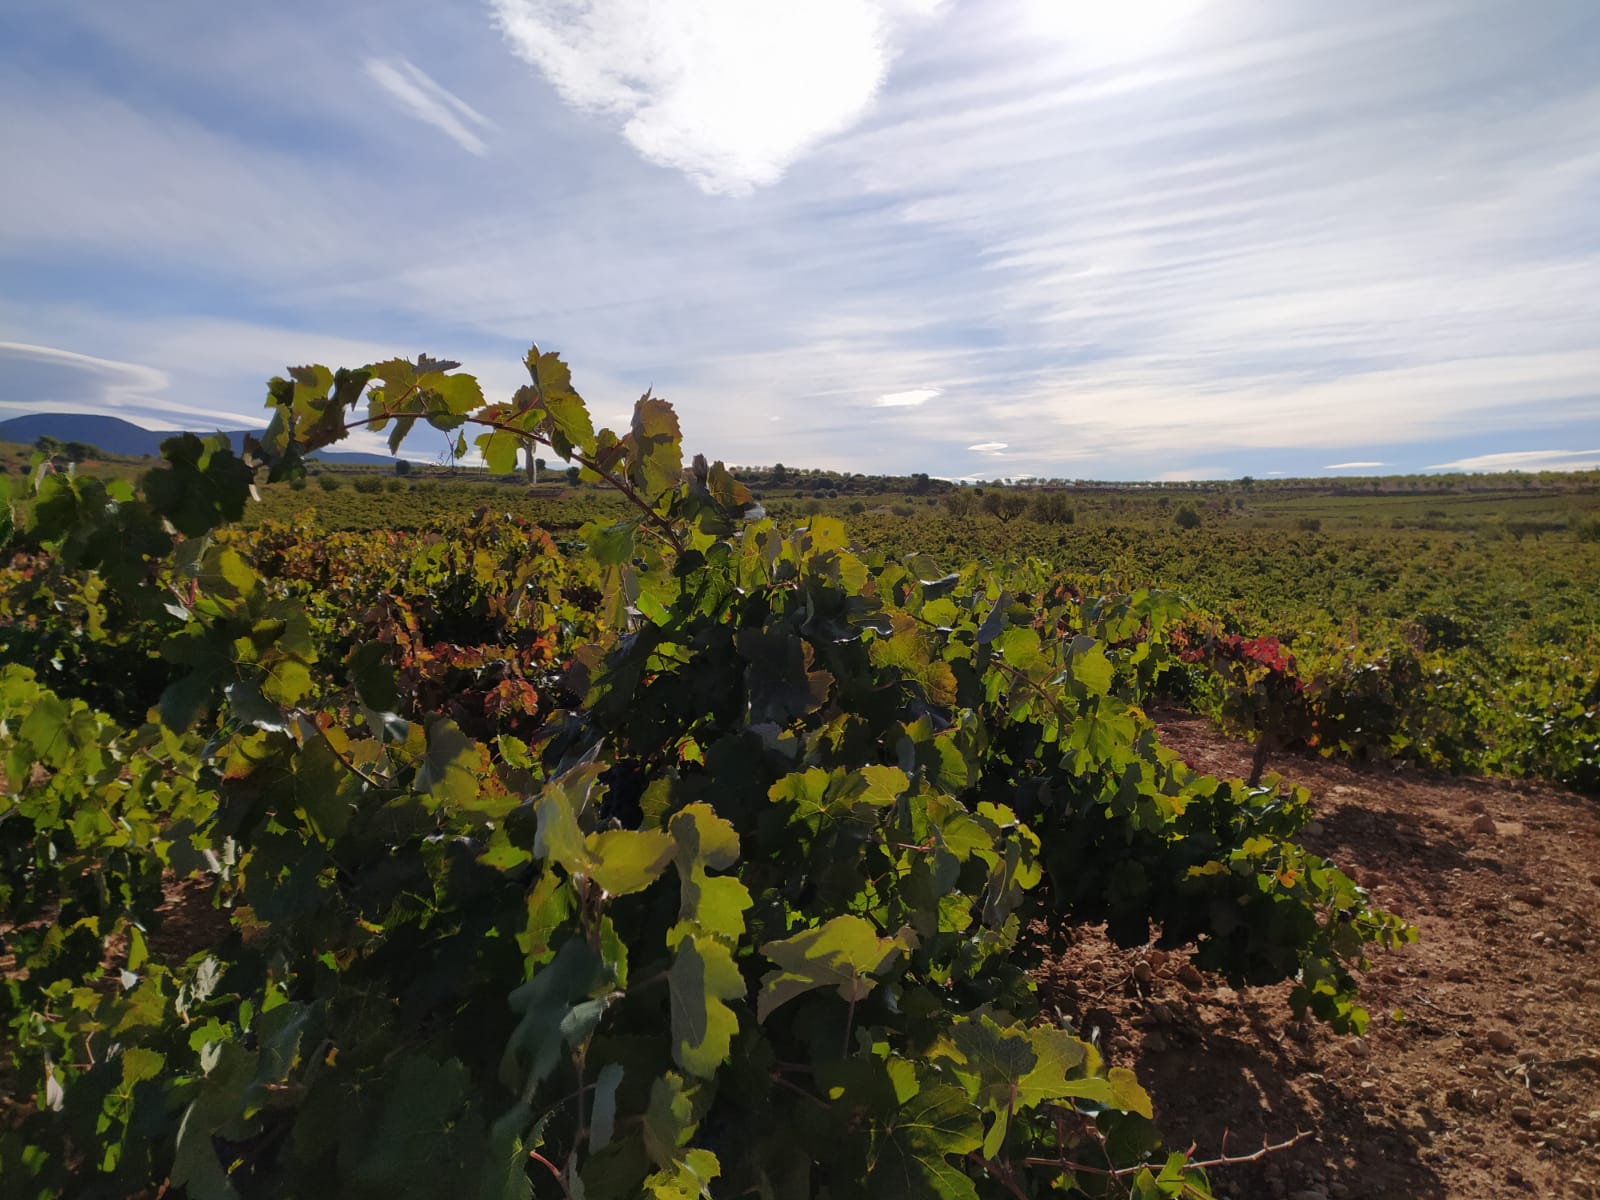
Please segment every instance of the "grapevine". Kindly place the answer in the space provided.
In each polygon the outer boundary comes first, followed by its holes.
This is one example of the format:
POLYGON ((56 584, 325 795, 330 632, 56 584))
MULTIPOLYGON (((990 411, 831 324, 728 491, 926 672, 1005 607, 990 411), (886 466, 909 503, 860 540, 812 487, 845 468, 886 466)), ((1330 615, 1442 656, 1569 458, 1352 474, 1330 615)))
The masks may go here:
POLYGON ((596 430, 565 363, 534 348, 527 385, 496 405, 453 362, 396 360, 353 371, 302 367, 269 384, 270 428, 236 454, 223 439, 173 438, 138 489, 46 476, 27 534, 40 553, 22 599, 42 640, 112 648, 0 668, 0 904, 11 967, 0 984, 5 1076, 20 1103, 0 1133, 0 1171, 10 1195, 123 1195, 174 1187, 197 1200, 278 1195, 656 1197, 1211 1196, 1208 1169, 1243 1160, 1161 1152, 1150 1095, 1090 1042, 1039 1012, 1028 970, 1035 924, 1106 920, 1120 941, 1193 945, 1196 963, 1241 984, 1294 978, 1293 1005, 1347 1031, 1364 1027, 1354 981, 1367 952, 1414 936, 1335 868, 1292 840, 1309 816, 1305 794, 1201 777, 1162 747, 1141 705, 1177 656, 1184 605, 1156 590, 1094 598, 1062 591, 1042 561, 992 568, 861 552, 831 517, 783 530, 721 463, 685 462, 676 413, 647 392, 626 431, 596 430), (388 430, 394 449, 421 423, 475 440, 490 471, 510 472, 529 445, 553 452, 623 497, 626 515, 585 525, 582 554, 565 554, 539 529, 485 512, 449 530, 317 540, 291 527, 238 528, 256 485, 299 477, 306 456, 361 428, 388 430), (202 885, 221 930, 211 945, 173 947, 161 924, 177 882, 202 885), (133 665, 120 680, 81 671, 115 655, 133 665))

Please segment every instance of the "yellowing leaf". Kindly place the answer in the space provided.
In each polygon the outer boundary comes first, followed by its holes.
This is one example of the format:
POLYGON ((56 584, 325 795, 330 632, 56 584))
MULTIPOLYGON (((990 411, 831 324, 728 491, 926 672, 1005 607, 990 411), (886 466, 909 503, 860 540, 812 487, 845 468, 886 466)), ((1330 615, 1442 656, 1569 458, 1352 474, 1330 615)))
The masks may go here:
POLYGON ((737 1016, 723 1001, 745 996, 745 984, 728 948, 723 942, 689 935, 680 941, 669 975, 674 1060, 688 1073, 710 1080, 727 1059, 731 1040, 738 1028, 737 1016))
POLYGON ((675 843, 669 835, 659 830, 608 830, 586 837, 584 847, 590 865, 586 873, 608 894, 614 896, 626 895, 642 890, 658 878, 672 859, 675 843))
POLYGON ((758 1020, 764 1021, 773 1010, 794 997, 819 987, 833 987, 841 998, 853 1002, 869 994, 878 981, 870 977, 887 969, 903 946, 901 939, 881 937, 868 921, 853 915, 840 915, 822 925, 789 938, 765 943, 761 952, 780 967, 763 975, 763 986, 758 1001, 758 1020))

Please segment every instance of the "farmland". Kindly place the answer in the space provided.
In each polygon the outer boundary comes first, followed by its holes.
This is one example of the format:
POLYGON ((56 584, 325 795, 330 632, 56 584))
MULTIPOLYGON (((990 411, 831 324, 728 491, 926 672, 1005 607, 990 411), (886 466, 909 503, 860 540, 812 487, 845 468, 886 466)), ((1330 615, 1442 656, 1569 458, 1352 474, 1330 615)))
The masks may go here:
MULTIPOLYGON (((177 1186, 196 1199, 329 1192, 361 1196, 806 1196, 1229 1195, 1230 1146, 1163 1139, 1158 1118, 1233 1101, 1183 1093, 1147 1036, 1137 1077, 1090 1017, 1115 989, 1140 1004, 1204 986, 1271 997, 1272 1021, 1301 1040, 1399 1037, 1382 965, 1416 940, 1416 923, 1361 879, 1381 839, 1330 832, 1296 774, 1402 768, 1600 789, 1600 483, 1594 475, 1145 485, 969 486, 687 461, 672 407, 646 397, 626 431, 596 430, 561 360, 533 349, 514 403, 488 405, 470 377, 420 359, 337 373, 309 367, 271 385, 275 422, 247 463, 223 443, 176 439, 162 460, 24 473, 0 596, 5 1057, 0 1172, 40 1198, 91 1176, 104 1196, 177 1186), (470 431, 493 470, 307 468, 301 452, 335 442, 349 424, 470 431), (530 487, 512 470, 526 445, 581 467, 530 487), (1377 961, 1383 1009, 1365 1000, 1364 972, 1377 961), (1093 962, 1124 961, 1127 977, 1089 978, 1093 962), (1254 741, 1253 762, 1222 748, 1254 741)), ((1572 926, 1562 953, 1592 956, 1593 942, 1572 926)))

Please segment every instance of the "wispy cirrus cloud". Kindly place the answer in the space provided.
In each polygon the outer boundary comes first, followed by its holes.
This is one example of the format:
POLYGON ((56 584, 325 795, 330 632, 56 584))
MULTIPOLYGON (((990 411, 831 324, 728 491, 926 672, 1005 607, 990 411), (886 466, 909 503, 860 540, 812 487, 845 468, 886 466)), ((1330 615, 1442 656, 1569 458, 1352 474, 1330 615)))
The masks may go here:
POLYGON ((1387 463, 1380 461, 1353 461, 1325 465, 1324 470, 1331 470, 1375 469, 1385 467, 1387 463))
POLYGON ((477 130, 492 130, 493 123, 470 105, 443 87, 405 58, 368 58, 363 65, 367 75, 408 114, 442 132, 464 150, 481 157, 487 153, 487 146, 477 130))
POLYGON ((1507 471, 1579 471, 1600 469, 1600 449, 1585 450, 1543 450, 1502 452, 1466 457, 1454 461, 1430 465, 1427 470, 1449 470, 1488 473, 1507 471))

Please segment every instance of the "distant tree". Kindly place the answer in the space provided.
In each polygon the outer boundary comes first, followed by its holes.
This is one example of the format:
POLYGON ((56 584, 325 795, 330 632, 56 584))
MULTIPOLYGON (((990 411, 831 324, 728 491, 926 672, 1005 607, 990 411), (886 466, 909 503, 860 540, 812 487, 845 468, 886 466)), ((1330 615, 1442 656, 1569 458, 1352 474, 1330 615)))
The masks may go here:
POLYGON ((41 453, 53 457, 61 452, 62 444, 52 436, 42 435, 34 442, 34 448, 41 453))
POLYGON ((1179 528, 1187 530, 1197 528, 1202 524, 1202 520, 1198 513, 1188 504, 1183 504, 1174 515, 1174 522, 1179 528))
POLYGON ((780 462, 774 465, 770 473, 772 485, 780 485, 787 481, 788 477, 788 469, 780 462))
POLYGON ((975 497, 971 491, 964 489, 955 489, 943 496, 943 502, 946 509, 952 517, 963 518, 970 516, 975 502, 975 497))
POLYGON ((912 482, 911 489, 912 495, 923 495, 931 488, 931 479, 927 473, 915 473, 911 476, 912 482))
POLYGON ((570 486, 575 486, 579 483, 581 470, 578 466, 571 466, 565 471, 567 482, 570 486))
POLYGON ((412 464, 409 460, 399 459, 395 462, 394 471, 397 476, 406 476, 412 473, 412 464))
POLYGON ((102 453, 98 447, 78 441, 70 441, 65 444, 62 451, 69 460, 74 463, 81 463, 90 459, 102 457, 102 453))
POLYGON ((1029 504, 1028 497, 1017 491, 989 491, 982 500, 984 510, 995 517, 1002 523, 1008 523, 1027 510, 1029 504))
POLYGON ((1030 519, 1047 524, 1072 524, 1075 520, 1075 513, 1067 497, 1057 492, 1046 492, 1039 493, 1034 499, 1029 510, 1030 519))

